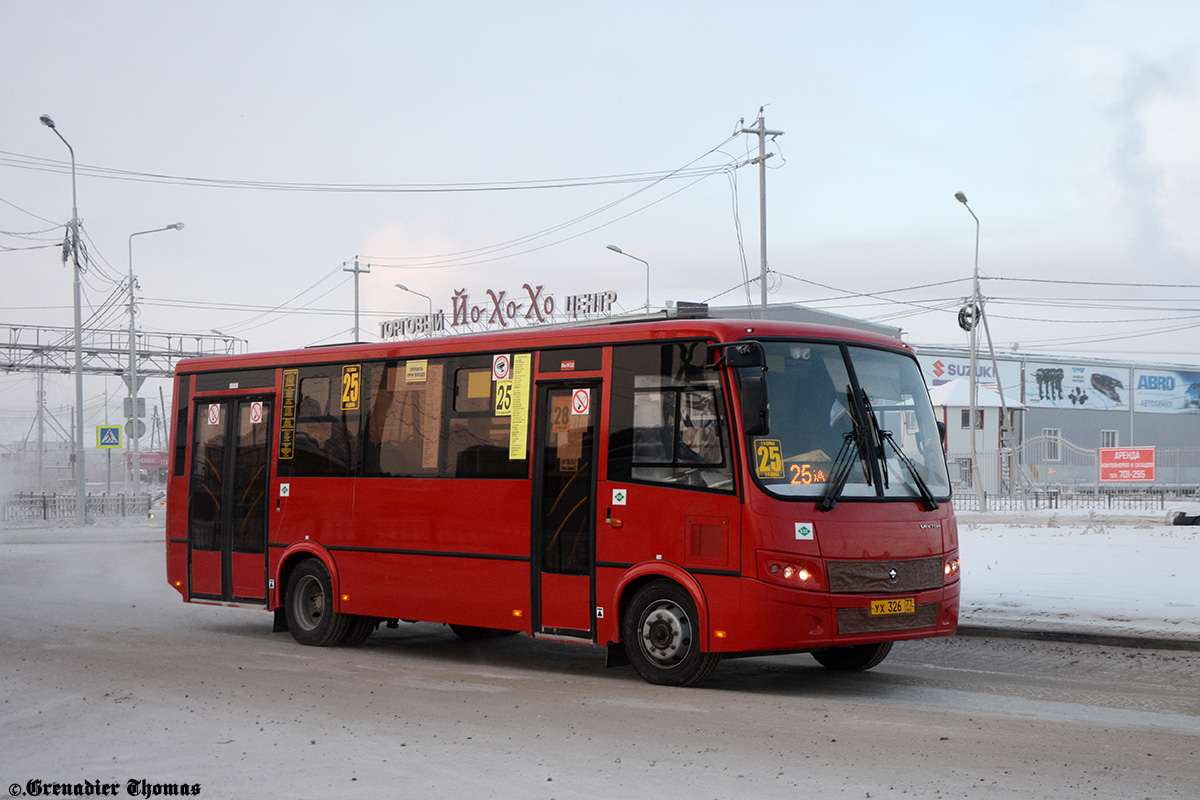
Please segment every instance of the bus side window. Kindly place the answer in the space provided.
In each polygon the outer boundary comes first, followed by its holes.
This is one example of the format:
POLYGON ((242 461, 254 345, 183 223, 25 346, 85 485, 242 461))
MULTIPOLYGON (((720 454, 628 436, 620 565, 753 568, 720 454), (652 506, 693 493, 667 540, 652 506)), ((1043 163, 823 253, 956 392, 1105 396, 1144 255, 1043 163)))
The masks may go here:
POLYGON ((717 373, 703 369, 707 351, 703 341, 662 345, 638 345, 614 347, 609 459, 609 479, 642 481, 708 489, 731 491, 733 487, 725 410, 717 373))
POLYGON ((337 366, 300 368, 299 397, 293 460, 280 462, 281 474, 287 470, 294 476, 349 477, 357 471, 360 411, 341 409, 341 369, 337 366))
POLYGON ((511 417, 495 414, 495 383, 492 379, 490 356, 459 358, 454 365, 453 395, 448 403, 448 439, 442 475, 449 477, 469 478, 528 477, 528 459, 512 460, 509 456, 511 417))
POLYGON ((369 365, 366 370, 365 403, 369 418, 364 444, 364 477, 434 477, 438 475, 439 445, 441 437, 443 365, 439 362, 425 363, 423 369, 409 371, 405 363, 392 362, 386 365, 369 365))
POLYGON ((179 395, 175 429, 172 443, 175 449, 174 456, 173 475, 179 477, 185 474, 187 463, 187 435, 188 411, 190 406, 189 391, 190 377, 185 376, 179 379, 179 395))

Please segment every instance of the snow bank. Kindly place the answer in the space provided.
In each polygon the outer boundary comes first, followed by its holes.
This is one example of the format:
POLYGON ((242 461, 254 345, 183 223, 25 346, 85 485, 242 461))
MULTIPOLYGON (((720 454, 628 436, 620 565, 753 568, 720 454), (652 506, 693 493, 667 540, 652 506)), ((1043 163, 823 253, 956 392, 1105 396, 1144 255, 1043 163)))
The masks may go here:
POLYGON ((963 573, 961 625, 990 625, 1056 631, 1176 638, 1200 641, 1200 604, 1196 576, 1200 574, 1200 527, 1170 526, 1168 514, 1122 511, 1065 514, 1047 511, 977 514, 967 512, 958 514, 963 573))

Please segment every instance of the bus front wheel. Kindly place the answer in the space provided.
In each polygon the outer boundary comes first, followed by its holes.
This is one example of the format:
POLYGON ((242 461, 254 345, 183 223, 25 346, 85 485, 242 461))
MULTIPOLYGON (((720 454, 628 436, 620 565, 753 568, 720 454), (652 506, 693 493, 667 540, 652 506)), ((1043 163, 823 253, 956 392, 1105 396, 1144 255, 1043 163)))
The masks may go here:
POLYGON ((321 561, 309 558, 299 564, 293 571, 288 580, 285 597, 285 613, 290 631, 297 642, 304 645, 321 646, 339 645, 346 640, 354 620, 352 616, 335 612, 332 582, 328 571, 321 561))
POLYGON ((834 671, 849 672, 865 671, 881 663, 890 652, 893 645, 892 641, 880 643, 828 648, 811 652, 812 656, 823 666, 834 671))
POLYGON ((688 593, 677 584, 666 580, 658 580, 641 587, 631 599, 623 621, 622 636, 627 657, 640 676, 651 684, 678 686, 688 686, 708 676, 720 661, 720 654, 702 652, 700 639, 702 634, 694 602, 688 593))

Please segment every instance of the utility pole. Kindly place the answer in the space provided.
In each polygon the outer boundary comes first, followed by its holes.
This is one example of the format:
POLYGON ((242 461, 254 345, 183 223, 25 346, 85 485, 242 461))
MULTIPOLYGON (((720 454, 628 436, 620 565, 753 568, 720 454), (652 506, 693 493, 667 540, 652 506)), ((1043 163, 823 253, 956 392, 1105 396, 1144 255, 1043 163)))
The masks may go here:
POLYGON ((760 314, 762 319, 767 319, 767 262, 766 239, 766 210, 765 165, 766 159, 775 154, 765 154, 765 141, 767 136, 775 137, 783 135, 784 131, 769 130, 765 128, 764 107, 760 107, 759 114, 754 128, 740 128, 740 133, 757 135, 759 139, 759 156, 749 163, 758 165, 760 182, 760 281, 761 303, 760 314))
POLYGON ((160 407, 162 411, 163 424, 162 445, 163 451, 169 448, 169 431, 168 426, 170 417, 167 413, 167 407, 165 403, 165 398, 161 384, 159 388, 160 396, 160 407))
POLYGON ((72 196, 71 248, 74 270, 73 290, 75 342, 75 408, 73 428, 75 429, 74 446, 75 487, 76 493, 76 520, 79 525, 86 525, 86 474, 83 438, 84 415, 83 398, 83 366, 81 288, 81 268, 79 254, 79 221, 77 209, 76 174, 75 154, 72 147, 57 129, 53 120, 47 115, 40 115, 40 122, 51 129, 68 148, 71 158, 72 196))
POLYGON ((358 256, 356 256, 352 267, 348 266, 343 266, 343 271, 354 273, 354 342, 359 343, 359 275, 362 273, 370 273, 370 268, 368 264, 360 268, 358 256))
POLYGON ((130 416, 127 432, 131 445, 130 462, 133 478, 133 493, 136 499, 141 494, 141 467, 140 446, 141 430, 143 426, 138 407, 138 390, 144 377, 139 381, 137 373, 136 330, 135 332, 136 305, 134 292, 136 284, 132 263, 132 244, 135 236, 170 230, 182 230, 184 226, 181 221, 158 228, 131 233, 128 238, 129 252, 129 355, 128 383, 131 403, 130 416))
MULTIPOLYGON (((37 419, 37 472, 39 489, 44 489, 43 478, 44 428, 45 391, 44 386, 44 369, 39 368, 38 373, 37 396, 38 400, 37 419)), ((44 366, 44 355, 41 360, 44 366)))
POLYGON ((958 191, 954 196, 968 211, 976 223, 975 254, 972 289, 969 312, 960 312, 960 326, 966 327, 969 334, 970 359, 969 363, 970 375, 969 389, 970 393, 969 407, 971 475, 977 497, 978 511, 987 512, 986 496, 980 477, 978 466, 977 435, 980 427, 977 422, 977 370, 976 331, 982 312, 978 275, 978 264, 980 225, 979 220, 970 207, 964 193, 958 191))

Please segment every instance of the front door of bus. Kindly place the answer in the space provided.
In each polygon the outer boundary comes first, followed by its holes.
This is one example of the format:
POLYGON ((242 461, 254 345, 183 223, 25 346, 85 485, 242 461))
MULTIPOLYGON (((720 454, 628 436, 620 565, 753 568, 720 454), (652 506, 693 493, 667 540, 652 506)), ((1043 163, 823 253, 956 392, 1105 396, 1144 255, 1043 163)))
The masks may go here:
POLYGON ((267 582, 267 497, 272 405, 270 398, 242 397, 223 399, 206 398, 196 403, 189 489, 189 512, 190 596, 228 601, 265 602, 267 582))
POLYGON ((593 639, 594 631, 592 609, 594 605, 596 438, 599 396, 599 383, 541 385, 538 402, 539 420, 535 441, 536 454, 533 539, 535 604, 539 612, 534 628, 540 632, 593 639))

